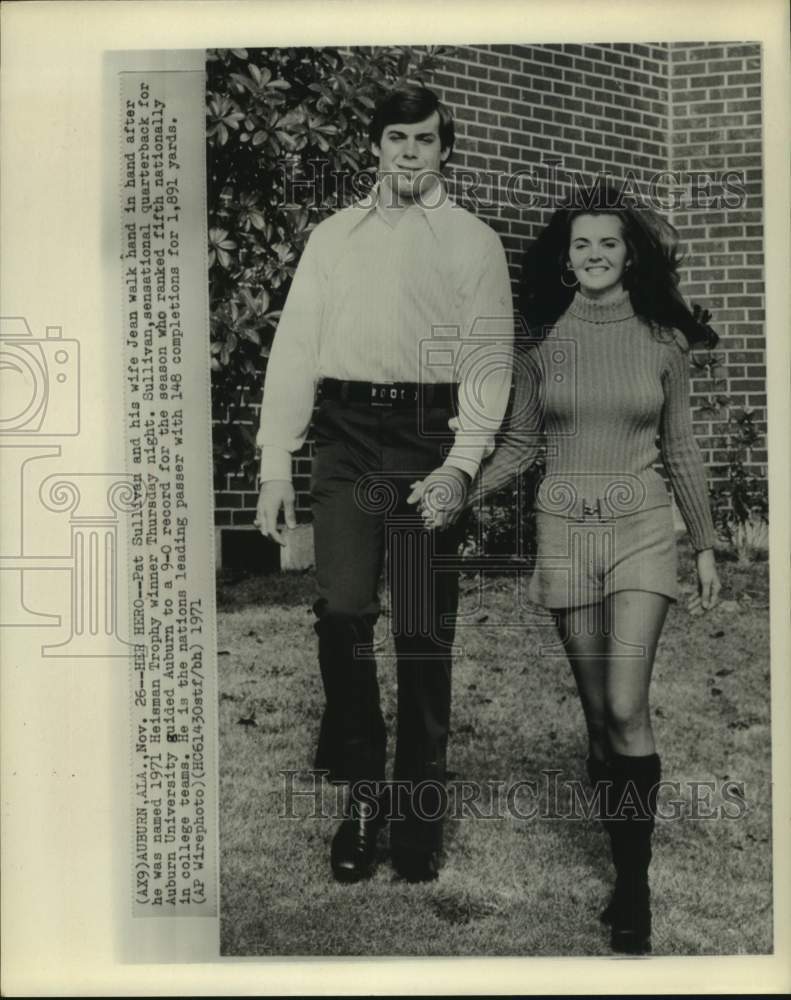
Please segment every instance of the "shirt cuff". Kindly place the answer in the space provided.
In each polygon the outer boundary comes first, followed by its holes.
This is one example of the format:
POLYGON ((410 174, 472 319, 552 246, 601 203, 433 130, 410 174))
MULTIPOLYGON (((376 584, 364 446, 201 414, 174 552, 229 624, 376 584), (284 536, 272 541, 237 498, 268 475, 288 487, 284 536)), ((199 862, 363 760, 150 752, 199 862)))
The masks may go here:
POLYGON ((449 428, 457 432, 456 442, 450 450, 444 464, 463 471, 474 481, 483 460, 489 457, 495 450, 495 442, 494 435, 488 435, 482 440, 480 435, 473 436, 473 443, 464 440, 463 436, 458 433, 458 418, 452 418, 449 422, 449 428))
POLYGON ((456 454, 452 451, 448 456, 443 465, 459 470, 468 475, 471 481, 475 479, 480 465, 481 459, 476 459, 470 456, 462 454, 456 454))
POLYGON ((279 480, 292 481, 291 469, 292 465, 291 454, 288 450, 275 446, 262 446, 260 465, 260 481, 265 482, 279 480))

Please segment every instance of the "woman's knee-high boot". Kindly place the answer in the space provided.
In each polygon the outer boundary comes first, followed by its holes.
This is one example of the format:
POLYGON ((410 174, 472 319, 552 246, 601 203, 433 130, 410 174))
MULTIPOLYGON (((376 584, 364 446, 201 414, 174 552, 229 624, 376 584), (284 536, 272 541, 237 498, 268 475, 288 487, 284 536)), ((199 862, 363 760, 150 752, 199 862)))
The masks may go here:
MULTIPOLYGON (((609 841, 611 853, 614 862, 616 852, 613 837, 613 818, 617 804, 613 792, 613 777, 609 761, 597 759, 589 755, 586 762, 587 773, 594 793, 593 804, 593 817, 600 821, 609 841)), ((618 894, 616 890, 607 905, 600 915, 602 922, 610 925, 618 900, 618 894)))
POLYGON ((610 907, 611 945, 615 951, 632 954, 643 954, 651 951, 651 916, 648 871, 652 856, 652 836, 655 824, 658 785, 661 774, 661 763, 658 754, 632 757, 614 754, 610 764, 612 783, 612 809, 607 818, 616 873, 616 890, 610 907))

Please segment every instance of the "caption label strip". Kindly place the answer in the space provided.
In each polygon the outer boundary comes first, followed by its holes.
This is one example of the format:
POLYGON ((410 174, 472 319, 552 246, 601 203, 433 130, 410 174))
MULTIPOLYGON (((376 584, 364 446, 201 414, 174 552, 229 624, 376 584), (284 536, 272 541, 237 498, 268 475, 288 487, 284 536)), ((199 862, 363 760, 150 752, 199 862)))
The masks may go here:
POLYGON ((216 669, 214 632, 208 363, 205 161, 202 72, 122 72, 121 76, 120 254, 124 333, 127 426, 127 461, 139 501, 129 523, 131 621, 135 651, 131 673, 133 802, 133 914, 142 915, 215 916, 217 911, 216 832, 216 669))

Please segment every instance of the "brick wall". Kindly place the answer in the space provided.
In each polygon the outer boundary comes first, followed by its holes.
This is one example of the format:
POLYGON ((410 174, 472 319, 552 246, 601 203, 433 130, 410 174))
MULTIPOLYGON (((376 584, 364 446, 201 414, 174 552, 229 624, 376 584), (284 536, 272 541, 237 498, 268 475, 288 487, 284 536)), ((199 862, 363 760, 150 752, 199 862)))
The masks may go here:
POLYGON ((593 175, 605 171, 619 176, 628 166, 641 183, 668 167, 668 52, 666 46, 613 45, 476 46, 465 49, 461 57, 447 60, 444 71, 436 74, 432 85, 455 113, 458 137, 450 184, 452 195, 491 224, 502 238, 515 281, 522 252, 551 214, 553 197, 551 162, 558 164, 554 172, 557 195, 565 190, 568 170, 593 175), (510 204, 502 185, 491 184, 493 198, 484 183, 480 197, 466 194, 465 172, 478 169, 485 179, 490 174, 512 175, 533 167, 539 182, 533 190, 545 207, 526 207, 531 188, 517 184, 513 192, 526 206, 510 204))
MULTIPOLYGON (((686 209, 667 213, 680 231, 689 253, 682 275, 684 295, 712 309, 714 326, 723 334, 721 354, 727 362, 727 391, 735 401, 765 412, 761 214, 760 73, 758 45, 676 43, 465 47, 446 62, 430 83, 455 114, 458 135, 448 182, 453 197, 490 223, 503 239, 515 287, 522 252, 551 214, 554 197, 563 193, 568 171, 624 177, 628 172, 643 192, 651 178, 680 170, 744 170, 748 202, 742 209, 686 209), (516 179, 509 194, 504 181, 533 167, 534 180, 516 179), (538 196, 539 205, 527 206, 531 193, 538 196)), ((238 477, 231 477, 216 486, 217 525, 251 525, 256 498, 238 477)), ((706 461, 714 466, 722 460, 720 426, 697 408, 696 428, 706 461)), ((311 450, 309 442, 294 460, 299 518, 306 519, 311 450)), ((711 385, 697 378, 694 401, 699 404, 711 385)), ((750 456, 752 463, 766 462, 762 448, 750 456)))
MULTIPOLYGON (((716 385, 707 376, 692 379, 695 430, 713 483, 721 477, 720 463, 727 461, 723 436, 725 413, 714 415, 704 406, 707 397, 720 394, 730 399, 732 408, 758 411, 757 428, 765 435, 766 425, 763 254, 763 214, 760 45, 756 44, 673 43, 670 47, 671 124, 670 133, 670 162, 672 171, 693 171, 721 176, 731 170, 744 174, 744 203, 739 207, 710 210, 704 205, 671 214, 689 255, 682 270, 682 287, 687 297, 709 308, 721 340, 715 353, 724 361, 715 371, 716 385)), ((755 474, 766 475, 766 453, 764 440, 746 456, 748 468, 755 474)), ((712 186, 712 195, 721 194, 712 186)))

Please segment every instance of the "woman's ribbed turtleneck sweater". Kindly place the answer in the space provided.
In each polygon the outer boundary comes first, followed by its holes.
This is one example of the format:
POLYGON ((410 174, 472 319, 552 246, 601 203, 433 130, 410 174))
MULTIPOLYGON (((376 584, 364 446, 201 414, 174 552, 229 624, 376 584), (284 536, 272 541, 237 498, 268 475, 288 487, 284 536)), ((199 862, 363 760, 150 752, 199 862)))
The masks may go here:
POLYGON ((470 495, 492 492, 534 461, 542 444, 546 445, 546 475, 541 488, 572 485, 579 497, 591 503, 619 478, 636 484, 643 498, 642 509, 666 505, 671 501, 663 481, 654 468, 660 452, 694 549, 711 548, 715 539, 701 457, 693 435, 689 397, 689 368, 685 337, 674 330, 658 335, 634 313, 627 290, 616 298, 601 304, 578 293, 546 338, 537 345, 516 353, 512 407, 499 446, 482 467, 470 495))

